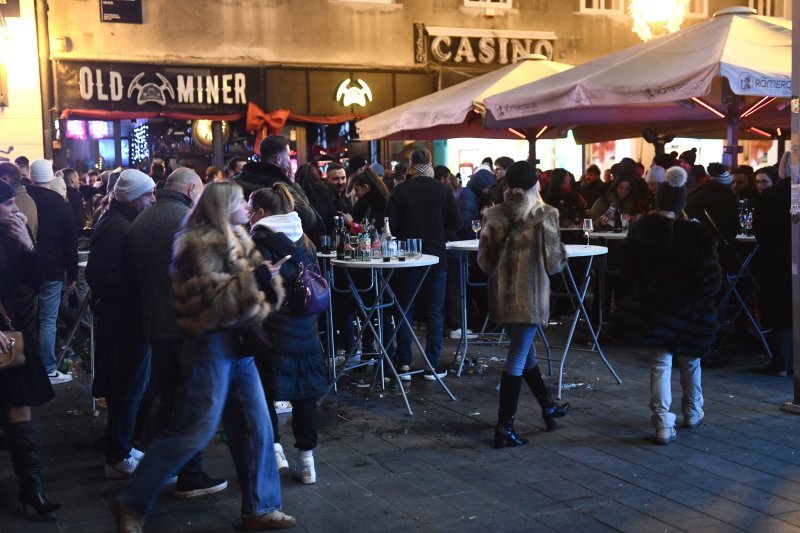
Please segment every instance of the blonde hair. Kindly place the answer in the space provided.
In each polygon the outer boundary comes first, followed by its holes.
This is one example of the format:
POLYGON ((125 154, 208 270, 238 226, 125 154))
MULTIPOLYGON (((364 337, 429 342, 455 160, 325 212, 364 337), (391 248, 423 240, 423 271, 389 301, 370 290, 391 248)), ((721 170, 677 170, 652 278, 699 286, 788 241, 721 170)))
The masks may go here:
POLYGON ((230 214, 237 209, 243 198, 243 191, 240 185, 233 182, 214 182, 207 185, 184 221, 183 229, 188 230, 208 226, 218 231, 230 239, 234 238, 230 222, 230 214))
POLYGON ((519 204, 515 206, 514 214, 517 221, 523 221, 529 217, 538 213, 544 207, 545 203, 542 198, 540 192, 540 186, 538 181, 529 190, 513 189, 522 193, 522 200, 519 204))

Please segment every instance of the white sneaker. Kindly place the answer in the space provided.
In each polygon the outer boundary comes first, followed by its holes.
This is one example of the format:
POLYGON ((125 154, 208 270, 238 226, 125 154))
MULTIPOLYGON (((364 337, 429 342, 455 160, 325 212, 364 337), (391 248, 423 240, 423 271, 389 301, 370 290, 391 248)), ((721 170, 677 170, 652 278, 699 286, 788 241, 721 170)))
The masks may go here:
POLYGON ((443 379, 447 376, 448 372, 446 369, 436 369, 435 375, 429 371, 426 371, 423 376, 425 380, 432 381, 436 381, 438 376, 439 379, 443 379))
POLYGON ((288 401, 277 401, 273 403, 277 414, 283 414, 292 412, 292 404, 288 401))
POLYGON ((304 484, 307 485, 316 483, 316 475, 313 455, 306 458, 298 457, 296 461, 293 473, 294 477, 299 480, 304 484))
POLYGON ((406 373, 410 372, 410 366, 408 365, 401 365, 398 369, 398 373, 401 381, 411 381, 411 375, 406 373))
POLYGON ((277 466, 280 473, 285 472, 289 470, 289 465, 285 455, 281 443, 274 443, 274 450, 277 466))
POLYGON ((657 428, 655 440, 656 444, 662 445, 666 445, 676 440, 677 436, 677 432, 674 427, 662 428, 657 428))
POLYGON ((139 463, 140 462, 131 455, 129 455, 126 459, 114 465, 106 463, 104 465, 104 474, 106 479, 124 479, 130 476, 135 470, 139 463))
POLYGON ((69 374, 64 374, 57 370, 52 373, 48 374, 48 377, 50 381, 51 385, 56 385, 70 382, 73 380, 73 376, 69 374))
MULTIPOLYGON (((449 335, 450 339, 456 340, 461 338, 462 332, 460 328, 452 330, 449 335)), ((473 340, 478 338, 478 335, 473 333, 471 329, 467 329, 467 333, 466 336, 468 340, 473 340)))
POLYGON ((132 447, 129 453, 129 455, 136 459, 138 463, 142 460, 145 454, 143 451, 139 450, 134 447, 132 447))

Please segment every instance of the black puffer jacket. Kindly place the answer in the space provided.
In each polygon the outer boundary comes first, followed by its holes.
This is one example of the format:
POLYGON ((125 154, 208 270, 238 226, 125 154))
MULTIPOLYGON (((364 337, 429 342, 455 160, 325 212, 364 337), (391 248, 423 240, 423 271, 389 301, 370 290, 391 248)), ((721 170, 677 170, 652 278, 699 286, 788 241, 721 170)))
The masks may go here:
POLYGON ((740 229, 738 213, 738 199, 730 186, 711 180, 695 188, 687 197, 685 211, 689 218, 696 219, 705 225, 715 237, 724 239, 729 244, 725 246, 721 239, 718 244, 718 252, 723 270, 729 273, 738 270, 739 265, 733 253, 735 238, 740 229), (713 224, 709 221, 709 217, 713 220, 713 224))
MULTIPOLYGON (((320 397, 325 391, 326 387, 322 348, 317 332, 317 317, 292 314, 285 305, 268 316, 263 325, 273 346, 272 353, 256 357, 265 387, 272 390, 271 400, 295 400, 320 397)), ((295 280, 299 264, 317 266, 316 251, 312 243, 305 235, 293 243, 284 233, 276 233, 263 226, 256 225, 253 229, 251 236, 257 248, 266 260, 276 262, 288 255, 292 257, 282 267, 280 273, 287 295, 295 280)))
POLYGON ((375 227, 379 232, 383 230, 384 219, 387 201, 378 191, 370 190, 367 194, 357 201, 352 210, 352 215, 355 222, 361 222, 365 217, 375 222, 375 227))
POLYGON ((722 282, 716 249, 716 240, 704 226, 694 221, 672 220, 657 214, 651 214, 632 224, 622 246, 622 275, 630 290, 614 311, 613 320, 614 328, 631 342, 640 346, 665 349, 674 355, 701 357, 708 355, 715 339, 718 326, 715 298, 722 282))

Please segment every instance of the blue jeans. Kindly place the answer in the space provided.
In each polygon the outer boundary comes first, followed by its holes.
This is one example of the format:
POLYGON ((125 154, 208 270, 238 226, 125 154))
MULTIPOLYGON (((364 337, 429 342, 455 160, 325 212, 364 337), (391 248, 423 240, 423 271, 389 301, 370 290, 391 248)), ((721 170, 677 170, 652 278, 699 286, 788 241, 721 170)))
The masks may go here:
POLYGON ((533 343, 538 327, 534 324, 513 324, 505 326, 510 338, 510 342, 507 356, 505 373, 514 376, 522 376, 524 371, 531 370, 537 366, 535 347, 533 343))
MULTIPOLYGON (((107 332, 110 336, 111 344, 106 363, 106 397, 109 411, 106 438, 106 463, 114 465, 125 459, 130 453, 140 404, 148 387, 151 364, 150 348, 141 336, 138 328, 111 326, 107 332)), ((104 321, 100 320, 101 328, 104 321)))
MULTIPOLYGON (((446 275, 447 271, 445 267, 431 269, 419 292, 425 294, 426 302, 425 312, 427 321, 426 342, 425 352, 433 367, 438 367, 441 350, 443 330, 443 311, 446 288, 446 275)), ((413 268, 399 273, 402 277, 396 295, 401 306, 405 308, 425 272, 425 268, 413 268)), ((397 360, 400 365, 410 365, 412 356, 411 347, 413 333, 400 319, 397 323, 399 328, 397 335, 397 360)), ((415 302, 411 302, 407 315, 409 322, 413 322, 415 302)))
POLYGON ((226 330, 186 339, 181 358, 185 382, 171 434, 154 440, 144 458, 123 488, 118 499, 123 506, 143 516, 150 513, 158 495, 167 481, 176 474, 190 458, 205 448, 217 430, 222 419, 229 438, 229 447, 238 475, 242 496, 242 516, 257 516, 281 509, 280 480, 274 453, 272 429, 263 390, 253 357, 239 357, 239 338, 234 331, 226 330))
POLYGON ((47 373, 51 374, 56 371, 56 361, 55 350, 57 331, 57 322, 59 306, 61 301, 61 293, 63 286, 63 281, 44 281, 40 287, 38 317, 39 315, 40 355, 47 373))

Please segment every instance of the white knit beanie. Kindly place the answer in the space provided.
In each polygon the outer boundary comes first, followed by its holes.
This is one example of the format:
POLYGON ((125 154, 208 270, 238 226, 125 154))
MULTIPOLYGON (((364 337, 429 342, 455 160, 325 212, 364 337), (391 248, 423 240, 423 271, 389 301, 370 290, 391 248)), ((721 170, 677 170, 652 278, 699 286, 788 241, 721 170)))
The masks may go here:
POLYGON ((50 190, 57 192, 65 200, 67 196, 67 185, 62 176, 56 176, 50 183, 50 190))
POLYGON ((664 168, 658 165, 654 165, 648 169, 645 178, 646 183, 663 183, 665 180, 665 176, 666 172, 664 168))
POLYGON ((146 174, 138 170, 132 169, 125 169, 120 175, 114 188, 114 197, 121 202, 130 202, 148 193, 152 192, 155 187, 155 182, 146 174))
POLYGON ((55 177, 52 164, 50 161, 43 159, 39 159, 33 161, 30 165, 30 178, 33 183, 50 183, 55 177))

